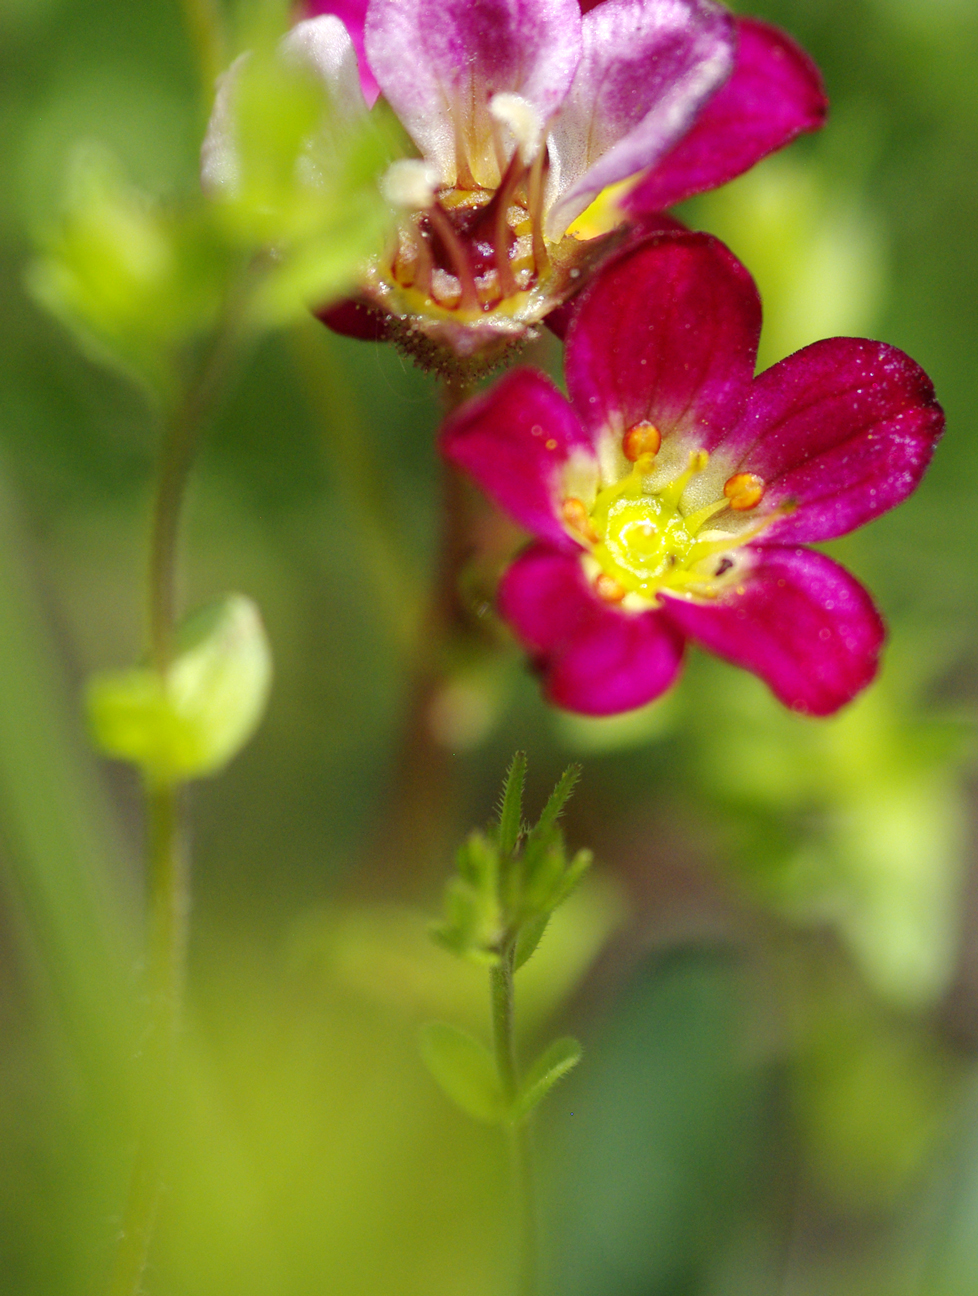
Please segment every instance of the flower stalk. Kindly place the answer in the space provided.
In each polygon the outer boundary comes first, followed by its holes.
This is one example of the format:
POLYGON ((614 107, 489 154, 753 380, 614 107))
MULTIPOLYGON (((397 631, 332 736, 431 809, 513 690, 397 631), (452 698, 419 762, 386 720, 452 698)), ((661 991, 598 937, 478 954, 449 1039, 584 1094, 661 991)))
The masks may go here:
MULTIPOLYGON (((472 552, 472 510, 475 494, 452 466, 444 464, 441 477, 440 532, 435 571, 424 615, 416 621, 415 655, 402 740, 386 815, 374 850, 378 869, 394 885, 412 885, 441 855, 448 839, 454 794, 452 754, 432 729, 432 714, 454 652, 473 628, 459 588, 463 570, 472 552)), ((442 400, 448 415, 463 403, 470 389, 464 382, 445 381, 442 400)))
POLYGON ((422 1029, 420 1044, 425 1063, 448 1097, 475 1119, 502 1127, 509 1143, 512 1175, 511 1199, 518 1232, 517 1261, 517 1296, 534 1296, 538 1289, 538 1240, 529 1125, 532 1113, 553 1086, 579 1062, 581 1048, 573 1038, 555 1039, 521 1075, 516 1051, 515 974, 536 949, 555 910, 567 898, 591 863, 590 851, 580 851, 568 860, 558 819, 580 773, 576 766, 565 771, 535 825, 523 823, 522 800, 526 768, 525 755, 516 753, 505 780, 497 820, 485 832, 473 831, 457 853, 457 871, 445 887, 444 918, 431 931, 436 942, 460 956, 489 967, 492 1049, 454 1026, 434 1021, 422 1029))
MULTIPOLYGON (((518 1271, 517 1296, 536 1296, 539 1258, 529 1119, 510 1122, 508 1132, 513 1210, 518 1235, 517 1254, 518 1271)), ((516 946, 514 941, 496 963, 489 968, 493 1034, 493 1049, 500 1090, 507 1104, 513 1106, 520 1088, 515 1042, 515 990, 514 979, 516 946)))
MULTIPOLYGON (((139 1296, 163 1188, 157 1129, 168 1121, 181 1019, 191 898, 187 814, 184 788, 176 777, 157 778, 146 772, 144 778, 147 812, 148 933, 147 978, 150 1017, 144 1079, 145 1108, 108 1296, 139 1296)), ((238 351, 249 275, 229 294, 223 317, 201 366, 164 423, 152 523, 147 583, 149 658, 158 676, 165 679, 174 659, 178 593, 178 542, 182 508, 199 434, 227 380, 232 362, 238 351)))

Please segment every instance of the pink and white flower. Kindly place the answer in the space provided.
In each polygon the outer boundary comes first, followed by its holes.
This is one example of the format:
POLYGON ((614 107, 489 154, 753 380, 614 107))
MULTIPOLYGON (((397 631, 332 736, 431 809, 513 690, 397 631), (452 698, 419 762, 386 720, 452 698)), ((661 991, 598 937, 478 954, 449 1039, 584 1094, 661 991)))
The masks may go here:
POLYGON ((606 0, 583 8, 576 0, 315 0, 292 35, 338 98, 364 112, 380 93, 393 107, 421 155, 395 173, 388 194, 405 209, 396 246, 377 256, 365 273, 356 301, 323 316, 333 326, 360 336, 391 336, 434 365, 448 357, 493 359, 571 296, 623 226, 732 178, 800 133, 820 127, 827 108, 819 74, 809 58, 781 30, 733 15, 714 0, 606 0), (359 88, 351 92, 352 68, 359 67, 359 88))

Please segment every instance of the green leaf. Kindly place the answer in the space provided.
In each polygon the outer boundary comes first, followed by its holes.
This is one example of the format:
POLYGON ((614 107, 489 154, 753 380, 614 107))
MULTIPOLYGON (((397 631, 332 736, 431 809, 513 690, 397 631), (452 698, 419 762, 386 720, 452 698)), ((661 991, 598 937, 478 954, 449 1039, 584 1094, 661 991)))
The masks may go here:
POLYGON ((499 810, 498 839, 499 850, 506 855, 511 855, 516 849, 522 826, 522 809, 527 763, 526 753, 518 752, 514 755, 505 779, 499 810))
POLYGON ((537 1106, 556 1083, 578 1064, 581 1057, 581 1047, 577 1040, 565 1036, 553 1042, 537 1059, 528 1073, 514 1102, 511 1112, 511 1119, 515 1122, 522 1120, 537 1106))
POLYGON ((523 925, 517 938, 514 960, 514 971, 520 969, 529 959, 536 950, 549 923, 551 912, 547 911, 531 919, 523 925))
POLYGON ((221 770, 248 740, 262 718, 271 683, 271 654, 258 609, 252 601, 241 595, 230 595, 198 611, 185 621, 178 634, 176 657, 165 674, 148 667, 96 676, 88 685, 87 708, 96 745, 107 755, 138 765, 150 781, 161 783, 182 781, 221 770))
POLYGON ((500 1089, 493 1057, 487 1047, 465 1032, 447 1023, 432 1022, 422 1026, 419 1036, 421 1055, 432 1076, 446 1094, 458 1107, 476 1120, 493 1124, 500 1123, 505 1117, 505 1103, 500 1089))

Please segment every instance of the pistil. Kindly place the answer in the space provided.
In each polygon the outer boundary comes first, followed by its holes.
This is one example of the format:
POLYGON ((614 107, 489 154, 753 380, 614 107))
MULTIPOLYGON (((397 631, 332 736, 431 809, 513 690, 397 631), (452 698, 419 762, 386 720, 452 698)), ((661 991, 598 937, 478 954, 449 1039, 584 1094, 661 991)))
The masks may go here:
POLYGON ((736 565, 729 554, 764 530, 774 518, 791 510, 787 505, 758 519, 755 527, 726 536, 708 532, 710 538, 698 539, 700 532, 718 513, 754 509, 762 500, 767 483, 752 473, 739 473, 728 479, 720 497, 688 514, 681 512, 681 499, 691 480, 709 465, 710 455, 705 449, 691 451, 686 468, 658 491, 646 490, 645 483, 660 448, 662 436, 656 426, 645 420, 628 428, 623 437, 622 450, 633 467, 624 477, 600 490, 590 511, 579 497, 569 496, 562 502, 561 515, 571 534, 589 549, 600 568, 593 580, 594 593, 605 602, 620 603, 632 593, 653 603, 662 589, 681 591, 703 598, 715 598, 719 591, 717 580, 736 565), (715 571, 703 571, 703 562, 719 553, 725 556, 715 571))

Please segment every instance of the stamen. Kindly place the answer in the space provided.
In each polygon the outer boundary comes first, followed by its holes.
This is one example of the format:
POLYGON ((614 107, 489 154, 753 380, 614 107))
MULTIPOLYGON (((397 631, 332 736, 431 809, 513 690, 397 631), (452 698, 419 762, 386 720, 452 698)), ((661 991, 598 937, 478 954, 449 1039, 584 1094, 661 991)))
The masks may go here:
POLYGON ((685 519, 685 528, 690 535, 695 536, 702 527, 709 519, 728 507, 728 500, 724 498, 703 507, 688 515, 685 519))
POLYGON ((541 149, 543 138, 543 123, 538 112, 532 103, 521 95, 510 92, 499 92, 492 97, 489 104, 489 112, 494 120, 508 128, 516 142, 517 150, 524 167, 529 166, 541 149))
POLYGON ((402 223, 398 231, 398 247, 393 259, 392 268, 394 276, 398 283, 405 287, 416 286, 430 297, 432 276, 435 269, 429 245, 414 219, 410 218, 402 223))
POLYGON ((649 421, 642 421, 629 428, 623 436, 623 453, 628 460, 633 463, 643 457, 654 457, 660 449, 662 438, 659 429, 649 421))
POLYGON ((382 195, 392 206, 414 211, 426 210, 435 202, 435 189, 439 178, 437 170, 422 159, 403 158, 393 162, 381 178, 379 185, 382 195))
POLYGON ((601 572, 596 577, 594 581, 594 590, 598 597, 607 602, 614 603, 619 603, 626 597, 627 589, 607 573, 601 572))
POLYGON ((568 497, 563 502, 561 511, 563 519, 568 526, 582 537, 592 543, 599 543, 600 537, 591 520, 586 507, 578 497, 568 497))
POLYGON ((437 202, 429 210, 428 214, 433 228, 441 239, 451 260, 453 269, 461 287, 460 305, 466 310, 479 311, 480 305, 475 278, 465 248, 444 211, 437 202))
POLYGON ((705 449, 690 452, 688 468, 665 487, 661 493, 661 497, 668 507, 675 508, 685 488, 693 476, 705 469, 709 461, 709 454, 705 449))
POLYGON ((688 562, 692 564, 714 554, 728 552, 733 548, 739 547, 763 532, 778 518, 786 516, 793 512, 796 506, 790 501, 758 519, 754 527, 730 537, 713 541, 697 541, 690 549, 688 562))
POLYGON ((728 479, 724 486, 724 494, 732 509, 740 511, 750 510, 758 505, 763 497, 766 486, 765 481, 760 477, 751 473, 737 473, 728 479))
POLYGON ((521 151, 517 150, 511 160, 498 190, 492 201, 497 204, 494 226, 494 246, 496 266, 499 276, 502 295, 508 297, 515 295, 518 291, 509 257, 509 238, 510 230, 508 215, 511 198, 524 174, 525 168, 519 160, 521 151))
POLYGON ((543 169, 547 153, 546 147, 542 147, 534 159, 530 170, 527 188, 527 203, 532 226, 532 238, 534 269, 538 276, 542 276, 551 264, 543 232, 543 214, 544 194, 543 169))

